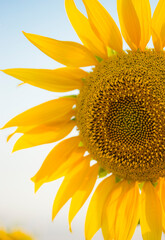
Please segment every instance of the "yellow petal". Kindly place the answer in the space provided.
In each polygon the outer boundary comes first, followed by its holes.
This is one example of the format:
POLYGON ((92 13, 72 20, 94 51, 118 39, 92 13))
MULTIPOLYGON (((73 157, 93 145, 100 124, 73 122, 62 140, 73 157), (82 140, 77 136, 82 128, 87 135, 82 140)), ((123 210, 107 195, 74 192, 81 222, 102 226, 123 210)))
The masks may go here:
POLYGON ((115 184, 115 177, 116 176, 112 175, 111 176, 102 181, 97 188, 94 194, 93 195, 88 208, 85 225, 85 232, 86 240, 90 240, 99 229, 100 229, 101 225, 101 220, 103 208, 104 204, 109 193, 115 184))
POLYGON ((24 232, 19 231, 15 231, 11 233, 8 235, 12 238, 10 239, 17 240, 32 240, 32 238, 26 234, 22 233, 24 232))
POLYGON ((5 73, 20 80, 24 82, 43 89, 55 92, 64 92, 71 91, 76 89, 80 89, 82 87, 83 83, 82 79, 86 77, 89 74, 81 69, 73 68, 61 68, 53 70, 43 69, 26 69, 14 68, 16 69, 11 69, 1 70, 5 73))
POLYGON ((7 235, 9 234, 5 234, 7 233, 3 230, 0 230, 0 239, 3 240, 14 240, 9 236, 7 235))
POLYGON ((139 209, 140 205, 140 197, 138 184, 136 182, 131 184, 127 183, 127 188, 120 200, 120 205, 117 210, 117 215, 115 227, 115 239, 118 240, 122 240, 124 239, 131 240, 139 220, 140 216, 140 211, 139 213, 140 207, 139 209))
POLYGON ((163 232, 165 232, 165 183, 164 178, 160 178, 156 187, 156 190, 158 194, 160 201, 162 209, 162 220, 163 232))
POLYGON ((149 182, 145 182, 143 188, 142 187, 141 199, 140 218, 141 231, 142 231, 143 240, 161 240, 162 230, 162 213, 160 201, 157 194, 155 189, 151 183, 149 182))
POLYGON ((17 133, 24 133, 29 131, 35 127, 36 126, 20 126, 22 127, 17 127, 17 128, 13 133, 9 134, 7 138, 7 142, 17 133))
POLYGON ((21 126, 38 125, 40 124, 58 121, 58 122, 62 120, 67 116, 65 115, 71 111, 72 111, 72 106, 76 104, 76 99, 74 98, 61 98, 53 100, 52 100, 45 103, 41 104, 26 111, 18 115, 9 121, 3 128, 5 128, 17 126, 21 126))
POLYGON ((64 205, 75 193, 79 188, 89 167, 89 161, 87 161, 83 160, 85 161, 80 161, 75 167, 71 169, 65 177, 63 182, 62 183, 54 201, 53 206, 52 218, 53 220, 59 211, 64 205))
POLYGON ((152 22, 152 37, 154 46, 157 51, 161 51, 165 46, 165 18, 164 14, 165 10, 165 1, 163 0, 159 0, 158 4, 153 15, 152 22))
POLYGON ((80 137, 78 136, 76 137, 72 137, 64 140, 57 144, 48 155, 44 161, 41 167, 35 176, 34 175, 33 180, 37 181, 45 177, 46 176, 50 176, 53 174, 54 170, 55 167, 56 170, 57 169, 61 166, 61 164, 65 163, 72 153, 73 152, 77 149, 80 142, 80 137), (54 168, 53 169, 52 166, 54 166, 54 168), (65 152, 64 150, 65 148, 65 152))
POLYGON ((85 5, 90 23, 94 31, 97 35, 104 43, 106 47, 109 47, 118 52, 121 52, 122 50, 122 38, 119 30, 115 22, 108 12, 106 10, 98 1, 99 0, 83 0, 84 5, 85 5))
POLYGON ((139 46, 140 50, 144 51, 148 42, 149 42, 151 35, 151 9, 149 0, 132 0, 133 5, 139 20, 141 31, 141 38, 139 46))
POLYGON ((97 60, 96 59, 93 55, 87 48, 80 44, 73 42, 65 41, 61 41, 50 38, 44 37, 39 35, 26 33, 24 31, 24 34, 31 43, 33 44, 48 56, 55 60, 56 61, 67 66, 74 67, 84 67, 98 64, 97 60))
POLYGON ((14 152, 19 150, 36 146, 49 143, 55 142, 60 140, 69 134, 75 125, 75 121, 69 121, 68 123, 61 125, 60 124, 60 128, 56 130, 45 131, 45 129, 43 129, 43 133, 35 134, 31 133, 31 134, 26 133, 18 139, 14 146, 13 151, 14 152))
POLYGON ((102 220, 101 226, 103 235, 105 240, 111 240, 115 238, 115 225, 117 216, 117 212, 122 196, 125 191, 125 187, 127 190, 127 185, 126 181, 122 181, 122 182, 117 183, 111 190, 105 203, 103 207, 102 220))
POLYGON ((67 171, 75 165, 81 158, 83 161, 83 156, 85 152, 86 149, 83 147, 79 147, 77 146, 73 148, 73 145, 72 148, 72 152, 68 152, 71 154, 69 155, 63 154, 62 150, 60 156, 57 151, 53 151, 57 149, 56 148, 50 153, 44 162, 40 169, 35 176, 34 176, 32 180, 34 181, 35 185, 35 190, 37 191, 42 184, 48 182, 53 181, 57 179, 62 177, 62 176, 66 175, 67 171))
POLYGON ((16 134, 19 130, 20 133, 31 134, 42 134, 48 132, 57 132, 66 127, 64 126, 70 122, 70 117, 67 121, 57 122, 55 122, 43 124, 36 126, 32 126, 34 127, 29 126, 29 129, 27 126, 23 127, 25 126, 18 127, 16 131, 15 130, 16 134), (22 129, 22 133, 21 131, 22 129))
POLYGON ((93 188, 97 178, 98 172, 98 164, 96 164, 89 168, 89 169, 80 187, 77 192, 73 195, 70 207, 69 216, 69 221, 70 231, 71 229, 71 223, 73 219, 76 215, 77 213, 83 205, 89 196, 93 188))
POLYGON ((91 161, 91 156, 86 157, 82 156, 85 154, 86 148, 82 147, 78 147, 71 155, 67 160, 65 163, 61 164, 61 166, 57 169, 58 170, 51 175, 53 176, 49 176, 48 180, 46 181, 50 182, 48 181, 53 181, 62 176, 64 176, 64 172, 66 172, 70 171, 70 168, 74 167, 77 162, 81 160, 82 162, 85 159, 89 160, 90 159, 91 161))
POLYGON ((83 44, 96 56, 98 56, 104 59, 105 58, 107 58, 107 53, 106 49, 101 41, 102 40, 99 40, 91 28, 91 27, 87 19, 76 7, 74 0, 65 0, 65 5, 68 16, 72 25, 83 44))
POLYGON ((161 201, 164 212, 165 212, 165 181, 163 177, 160 181, 161 184, 160 191, 161 196, 160 194, 161 198, 160 201, 161 201))
POLYGON ((55 130, 60 128, 58 127, 63 127, 63 125, 67 123, 71 118, 74 114, 75 116, 75 110, 71 110, 70 112, 63 116, 56 119, 56 121, 39 125, 37 126, 29 125, 31 126, 21 126, 17 127, 17 129, 11 134, 7 137, 7 142, 17 133, 23 133, 32 134, 36 134, 51 131, 57 131, 55 130))
POLYGON ((161 40, 159 36, 153 28, 152 29, 152 39, 154 46, 155 50, 157 51, 161 51, 163 49, 161 40))
POLYGON ((140 47, 141 33, 140 23, 136 12, 133 4, 132 0, 117 0, 117 7, 120 24, 122 34, 125 40, 132 50, 136 50, 140 47))

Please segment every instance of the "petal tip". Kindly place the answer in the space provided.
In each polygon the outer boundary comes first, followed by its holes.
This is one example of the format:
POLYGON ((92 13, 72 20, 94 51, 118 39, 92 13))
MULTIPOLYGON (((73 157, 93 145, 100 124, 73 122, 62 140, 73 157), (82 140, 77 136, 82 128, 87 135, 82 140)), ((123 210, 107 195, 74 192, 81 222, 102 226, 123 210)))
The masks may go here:
POLYGON ((17 151, 18 150, 14 148, 16 147, 13 147, 12 152, 13 153, 17 151))
POLYGON ((71 222, 69 225, 69 230, 71 234, 72 232, 71 222))

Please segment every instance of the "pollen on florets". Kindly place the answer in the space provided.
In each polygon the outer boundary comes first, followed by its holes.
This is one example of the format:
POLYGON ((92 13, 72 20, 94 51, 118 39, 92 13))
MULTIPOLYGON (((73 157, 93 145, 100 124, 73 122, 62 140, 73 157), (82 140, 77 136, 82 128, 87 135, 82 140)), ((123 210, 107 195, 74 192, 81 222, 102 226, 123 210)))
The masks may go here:
POLYGON ((152 50, 147 50, 144 52, 134 52, 130 51, 126 53, 115 55, 100 63, 89 75, 86 79, 78 97, 77 110, 76 118, 78 127, 80 131, 80 135, 84 144, 95 160, 97 160, 104 169, 126 179, 133 180, 144 181, 148 180, 153 181, 165 176, 165 53, 152 50))

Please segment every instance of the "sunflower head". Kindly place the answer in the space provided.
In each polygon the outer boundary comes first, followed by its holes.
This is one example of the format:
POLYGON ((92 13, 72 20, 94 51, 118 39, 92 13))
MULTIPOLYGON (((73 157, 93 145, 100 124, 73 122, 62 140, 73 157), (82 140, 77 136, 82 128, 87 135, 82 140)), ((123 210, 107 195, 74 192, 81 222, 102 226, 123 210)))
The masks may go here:
POLYGON ((145 181, 146 180, 155 181, 160 177, 164 177, 165 171, 164 151, 165 147, 165 81, 164 77, 165 73, 165 56, 164 52, 157 53, 153 50, 147 50, 143 52, 140 51, 134 52, 129 51, 126 53, 115 55, 108 59, 101 62, 87 78, 78 98, 77 111, 77 122, 83 142, 92 155, 101 165, 104 169, 126 179, 131 180, 145 181))
POLYGON ((10 135, 8 139, 16 133, 23 133, 14 146, 14 151, 39 145, 61 141, 49 153, 41 167, 32 180, 35 184, 35 190, 39 189, 42 184, 64 177, 63 181, 54 201, 53 208, 53 219, 68 200, 72 197, 69 214, 69 226, 71 231, 71 222, 90 194, 95 184, 97 177, 108 175, 99 185, 93 195, 88 208, 85 226, 85 238, 90 240, 101 227, 104 239, 130 240, 140 219, 143 239, 161 240, 162 229, 165 233, 165 117, 165 53, 163 49, 165 45, 165 0, 160 0, 152 17, 149 0, 117 0, 117 8, 122 36, 115 22, 98 0, 83 0, 88 17, 84 16, 77 8, 73 0, 65 0, 67 14, 83 45, 75 42, 61 41, 33 34, 24 33, 28 40, 51 58, 66 66, 55 70, 41 69, 10 69, 4 70, 5 73, 17 78, 25 83, 54 92, 65 92, 77 89, 80 90, 76 96, 63 97, 49 101, 26 111, 10 120, 4 127, 17 127, 14 133, 10 135), (74 127, 78 128, 79 135, 64 139, 74 127), (154 49, 145 49, 152 35, 154 49), (123 50, 123 37, 126 42, 130 50, 123 50), (94 66, 90 73, 81 67, 94 66))

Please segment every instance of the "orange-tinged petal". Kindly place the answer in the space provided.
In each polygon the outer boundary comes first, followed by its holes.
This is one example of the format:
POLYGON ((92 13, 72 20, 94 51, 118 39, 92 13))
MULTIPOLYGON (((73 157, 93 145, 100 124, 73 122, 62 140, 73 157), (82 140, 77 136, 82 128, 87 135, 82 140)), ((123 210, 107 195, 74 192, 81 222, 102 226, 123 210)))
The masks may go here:
POLYGON ((65 41, 61 41, 50 38, 44 37, 39 35, 27 33, 24 32, 24 34, 31 43, 33 44, 48 56, 55 60, 56 61, 67 66, 74 67, 84 67, 88 66, 97 65, 98 63, 96 59, 93 55, 87 48, 80 44, 73 42, 65 41))
POLYGON ((165 1, 163 0, 159 0, 157 6, 153 15, 152 22, 152 37, 154 46, 156 50, 157 51, 161 51, 165 46, 165 18, 164 14, 165 10, 165 1))
POLYGON ((18 115, 9 121, 3 128, 5 128, 17 126, 21 126, 38 125, 40 124, 58 121, 60 121, 66 117, 66 114, 72 111, 72 107, 76 104, 76 98, 68 98, 62 97, 64 98, 61 98, 49 101, 32 108, 18 115))
POLYGON ((112 189, 115 184, 115 177, 116 176, 112 175, 111 176, 102 181, 97 188, 93 195, 88 208, 85 224, 85 235, 87 240, 90 240, 99 229, 100 229, 101 225, 101 220, 103 208, 106 200, 109 193, 112 189))
POLYGON ((115 239, 118 240, 122 240, 124 239, 131 240, 134 232, 138 223, 140 216, 140 197, 138 184, 135 182, 131 184, 127 183, 128 186, 123 196, 119 201, 120 201, 120 205, 117 210, 117 214, 115 226, 115 239))
MULTIPOLYGON (((37 173, 33 178, 32 180, 34 181, 35 185, 35 191, 37 191, 42 184, 48 182, 53 181, 63 176, 67 173, 68 169, 72 168, 72 166, 74 166, 81 158, 83 161, 83 156, 85 152, 86 149, 84 147, 80 147, 76 146, 76 149, 74 146, 74 151, 72 147, 72 154, 70 151, 70 156, 68 155, 66 155, 61 152, 60 156, 57 156, 56 152, 54 151, 51 152, 51 154, 49 154, 44 163, 40 169, 37 173)), ((53 149, 56 150, 56 149, 57 148, 53 149)))
POLYGON ((99 40, 93 31, 89 23, 87 18, 78 10, 74 2, 74 0, 65 0, 65 5, 68 16, 71 23, 77 34, 84 45, 96 56, 98 56, 104 59, 105 58, 107 58, 107 53, 106 49, 103 44, 101 40, 99 40))
POLYGON ((155 189, 151 182, 145 182, 143 187, 142 189, 141 198, 140 217, 140 222, 143 239, 144 240, 161 240, 162 230, 162 211, 160 201, 157 194, 155 189))
POLYGON ((98 164, 96 164, 89 168, 89 169, 80 187, 77 192, 73 195, 70 207, 69 216, 69 221, 70 231, 71 229, 71 223, 73 219, 76 215, 77 213, 83 205, 89 196, 93 188, 97 178, 98 172, 98 164))
POLYGON ((141 33, 141 38, 139 46, 140 50, 144 51, 148 42, 149 42, 151 35, 151 9, 149 0, 132 0, 133 5, 138 17, 140 23, 141 33))
POLYGON ((136 12, 133 4, 132 0, 117 0, 117 7, 120 24, 121 29, 123 37, 132 50, 136 50, 139 48, 140 44, 141 36, 141 32, 140 23, 136 12))
POLYGON ((1 70, 5 73, 20 80, 24 82, 43 89, 55 92, 64 92, 71 91, 76 89, 80 89, 83 85, 83 83, 82 79, 86 77, 89 74, 81 69, 75 68, 69 68, 65 67, 67 68, 61 68, 53 70, 43 69, 27 69, 21 68, 23 69, 17 68, 13 69, 9 69, 1 70))
POLYGON ((98 1, 99 0, 83 0, 84 5, 85 5, 89 20, 90 24, 94 31, 97 35, 104 43, 106 47, 109 47, 118 52, 122 52, 122 44, 123 44, 121 35, 119 30, 115 22, 108 12, 106 10, 98 1))
POLYGON ((43 129, 43 133, 36 134, 32 132, 30 134, 26 133, 18 139, 14 146, 13 151, 14 152, 19 150, 36 146, 49 143, 52 143, 60 140, 69 134, 74 127, 75 125, 75 121, 69 121, 68 123, 60 125, 59 129, 53 130, 53 129, 49 131, 45 131, 45 129, 43 129))
POLYGON ((62 183, 54 201, 53 206, 52 218, 53 220, 59 211, 64 205, 75 193, 79 188, 84 178, 89 167, 89 161, 87 161, 83 160, 85 161, 80 161, 75 167, 71 169, 65 177, 62 183))
POLYGON ((126 189, 128 189, 127 183, 126 181, 122 181, 122 182, 117 183, 113 188, 109 194, 107 199, 104 205, 102 215, 102 221, 101 226, 103 235, 105 240, 111 240, 115 238, 115 225, 117 216, 117 212, 120 205, 120 202, 122 198, 122 196, 126 189))

